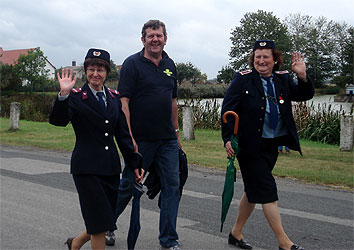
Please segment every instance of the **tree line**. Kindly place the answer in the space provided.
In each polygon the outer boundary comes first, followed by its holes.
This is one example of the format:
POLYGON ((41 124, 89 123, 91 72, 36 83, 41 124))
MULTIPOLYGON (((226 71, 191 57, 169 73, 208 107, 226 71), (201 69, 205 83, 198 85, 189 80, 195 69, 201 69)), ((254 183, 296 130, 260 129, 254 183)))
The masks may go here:
MULTIPOLYGON (((240 21, 240 25, 231 30, 230 39, 232 43, 229 54, 230 63, 224 66, 218 71, 217 82, 222 83, 230 83, 236 71, 249 69, 248 58, 256 40, 267 39, 275 41, 278 50, 282 50, 285 64, 282 69, 291 69, 291 51, 299 51, 305 54, 308 72, 317 88, 323 87, 325 82, 331 82, 342 88, 349 84, 353 83, 353 61, 354 27, 344 23, 340 23, 321 17, 316 18, 301 14, 290 14, 282 21, 271 12, 260 10, 256 12, 247 12, 240 21)), ((0 91, 56 91, 58 87, 56 81, 48 78, 45 68, 46 58, 40 48, 29 51, 27 55, 21 55, 15 65, 0 64, 0 91)), ((207 82, 207 75, 202 73, 192 62, 176 62, 177 72, 177 81, 180 86, 184 82, 188 82, 193 85, 207 82)), ((108 77, 107 82, 119 82, 119 71, 116 64, 111 60, 111 66, 112 70, 108 77)), ((81 82, 86 80, 84 75, 82 79, 77 79, 81 82)))
POLYGON ((315 18, 308 15, 298 14, 290 14, 282 21, 271 12, 259 10, 256 12, 247 12, 240 21, 240 25, 232 29, 230 38, 232 43, 231 49, 229 53, 230 59, 230 64, 222 67, 217 76, 218 81, 227 83, 231 81, 235 72, 244 70, 249 68, 248 62, 248 58, 256 40, 266 39, 275 41, 277 49, 283 52, 284 59, 285 63, 283 67, 286 69, 291 69, 291 51, 299 51, 305 54, 307 62, 307 69, 314 82, 315 87, 322 87, 325 82, 335 83, 338 87, 343 87, 347 84, 353 83, 353 57, 354 27, 345 23, 341 23, 329 20, 324 17, 315 18))

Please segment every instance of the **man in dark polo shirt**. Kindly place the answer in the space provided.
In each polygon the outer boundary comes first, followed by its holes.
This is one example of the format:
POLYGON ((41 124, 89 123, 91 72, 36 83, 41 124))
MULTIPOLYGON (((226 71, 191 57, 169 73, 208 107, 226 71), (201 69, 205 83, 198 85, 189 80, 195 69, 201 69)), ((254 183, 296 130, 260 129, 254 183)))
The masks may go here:
MULTIPOLYGON (((141 41, 145 47, 141 51, 128 57, 124 62, 121 69, 118 90, 120 94, 122 105, 133 140, 135 150, 140 152, 143 156, 142 171, 147 171, 153 163, 161 180, 161 206, 160 211, 159 238, 161 249, 181 249, 176 230, 177 215, 180 197, 179 188, 179 169, 178 146, 180 148, 177 109, 177 92, 176 69, 175 63, 168 57, 167 53, 163 50, 167 40, 166 28, 163 22, 156 20, 151 20, 143 25, 141 41)), ((122 213, 132 196, 132 189, 135 179, 135 175, 130 169, 125 167, 120 185, 117 206, 117 216, 122 213)), ((110 240, 109 234, 105 239, 110 240)))

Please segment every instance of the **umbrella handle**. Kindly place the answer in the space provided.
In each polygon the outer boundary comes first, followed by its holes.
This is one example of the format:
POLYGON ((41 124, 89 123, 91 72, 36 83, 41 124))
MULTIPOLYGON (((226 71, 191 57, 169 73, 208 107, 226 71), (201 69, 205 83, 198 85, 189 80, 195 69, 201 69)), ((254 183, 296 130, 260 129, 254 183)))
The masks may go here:
POLYGON ((239 117, 234 111, 228 111, 224 113, 222 118, 224 123, 227 123, 227 121, 226 117, 229 115, 230 115, 234 116, 235 120, 235 122, 233 134, 235 134, 236 135, 238 131, 239 117))

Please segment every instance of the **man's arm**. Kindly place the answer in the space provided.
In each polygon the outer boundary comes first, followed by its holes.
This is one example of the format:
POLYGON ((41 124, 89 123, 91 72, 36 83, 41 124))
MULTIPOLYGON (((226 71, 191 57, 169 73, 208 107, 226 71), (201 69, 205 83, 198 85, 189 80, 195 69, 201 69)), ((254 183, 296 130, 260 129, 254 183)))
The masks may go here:
POLYGON ((178 109, 177 98, 173 98, 172 101, 172 115, 173 123, 176 133, 178 144, 179 148, 182 148, 182 146, 180 142, 179 136, 179 132, 178 117, 178 109))
POLYGON ((126 117, 128 127, 130 135, 131 135, 135 151, 137 152, 138 151, 138 147, 136 142, 134 138, 131 130, 130 117, 129 103, 130 99, 126 97, 120 97, 122 105, 122 110, 124 113, 126 117))

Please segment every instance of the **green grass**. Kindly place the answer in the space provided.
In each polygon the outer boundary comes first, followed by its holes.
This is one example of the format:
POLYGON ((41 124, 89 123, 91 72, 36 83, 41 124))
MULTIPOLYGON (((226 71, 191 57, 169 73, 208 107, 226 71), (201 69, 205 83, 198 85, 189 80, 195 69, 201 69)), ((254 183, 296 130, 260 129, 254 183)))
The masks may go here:
MULTIPOLYGON (((353 189, 353 185, 354 152, 341 152, 337 146, 301 140, 303 156, 293 150, 289 155, 283 154, 279 156, 278 161, 273 172, 275 176, 299 179, 307 182, 347 188, 353 189)), ((9 126, 9 120, 5 118, 0 118, 0 141, 2 145, 28 146, 51 150, 57 150, 71 152, 73 149, 75 141, 75 136, 71 126, 63 127, 56 127, 44 122, 35 122, 20 120, 20 130, 14 132, 8 130, 9 126)), ((188 157, 188 163, 206 167, 224 169, 226 168, 227 161, 226 154, 221 138, 221 132, 213 130, 195 130, 195 140, 187 141, 182 140, 182 146, 188 157)))

